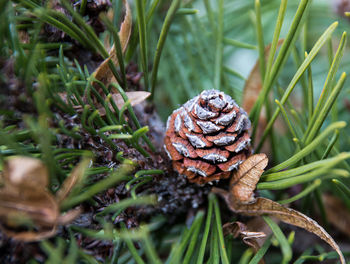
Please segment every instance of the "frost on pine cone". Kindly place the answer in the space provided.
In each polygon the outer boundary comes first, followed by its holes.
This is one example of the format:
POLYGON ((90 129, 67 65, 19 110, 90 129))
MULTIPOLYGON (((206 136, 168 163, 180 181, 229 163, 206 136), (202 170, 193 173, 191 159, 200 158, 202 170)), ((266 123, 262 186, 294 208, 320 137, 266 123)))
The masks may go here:
POLYGON ((187 177, 189 181, 199 184, 203 184, 229 177, 234 170, 249 156, 251 151, 250 144, 250 138, 248 130, 251 125, 246 112, 236 104, 234 100, 229 96, 217 90, 205 90, 199 95, 185 103, 182 107, 174 111, 167 121, 167 129, 165 139, 165 149, 172 161, 174 169, 187 177))

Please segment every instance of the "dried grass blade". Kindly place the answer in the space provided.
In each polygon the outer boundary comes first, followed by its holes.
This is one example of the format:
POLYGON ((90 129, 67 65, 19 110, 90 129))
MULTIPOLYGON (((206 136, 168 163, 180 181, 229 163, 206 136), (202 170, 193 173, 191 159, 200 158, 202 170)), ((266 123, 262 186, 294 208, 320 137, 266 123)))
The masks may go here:
MULTIPOLYGON (((98 80, 103 82, 106 86, 111 82, 113 78, 113 74, 109 67, 109 63, 111 60, 113 64, 117 65, 119 64, 116 50, 115 45, 113 45, 109 53, 109 57, 103 61, 93 74, 94 77, 98 80)), ((130 7, 127 1, 123 0, 123 1, 126 11, 124 19, 121 25, 119 33, 118 33, 122 50, 124 54, 126 49, 131 35, 132 23, 132 15, 130 7)))
POLYGON ((85 159, 79 163, 73 170, 70 175, 66 178, 61 187, 57 192, 56 194, 57 202, 60 204, 64 199, 68 197, 71 191, 83 178, 86 169, 90 161, 89 159, 85 159))

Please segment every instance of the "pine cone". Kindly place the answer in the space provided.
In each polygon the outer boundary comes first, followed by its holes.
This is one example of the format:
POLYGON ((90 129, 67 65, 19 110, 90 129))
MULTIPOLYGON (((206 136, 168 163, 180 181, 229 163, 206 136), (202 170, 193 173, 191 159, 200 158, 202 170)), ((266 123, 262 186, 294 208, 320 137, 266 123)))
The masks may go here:
POLYGON ((165 149, 173 163, 174 169, 187 177, 189 181, 199 184, 211 183, 212 181, 230 177, 232 171, 238 167, 251 153, 250 142, 250 138, 248 130, 251 125, 246 112, 236 104, 232 98, 222 92, 215 90, 206 90, 199 95, 185 103, 182 107, 174 111, 168 119, 165 140, 165 149))

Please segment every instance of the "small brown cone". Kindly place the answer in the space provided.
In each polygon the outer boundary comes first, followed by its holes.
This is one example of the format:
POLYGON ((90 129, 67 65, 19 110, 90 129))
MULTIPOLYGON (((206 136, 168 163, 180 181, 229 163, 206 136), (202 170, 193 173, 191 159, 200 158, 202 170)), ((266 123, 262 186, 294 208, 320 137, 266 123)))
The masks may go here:
POLYGON ((251 124, 245 111, 237 105, 231 97, 217 90, 205 90, 199 95, 185 103, 182 107, 174 111, 168 120, 165 141, 165 149, 173 163, 175 170, 187 177, 189 181, 199 184, 203 184, 224 178, 228 178, 232 173, 251 153, 249 130, 251 124))

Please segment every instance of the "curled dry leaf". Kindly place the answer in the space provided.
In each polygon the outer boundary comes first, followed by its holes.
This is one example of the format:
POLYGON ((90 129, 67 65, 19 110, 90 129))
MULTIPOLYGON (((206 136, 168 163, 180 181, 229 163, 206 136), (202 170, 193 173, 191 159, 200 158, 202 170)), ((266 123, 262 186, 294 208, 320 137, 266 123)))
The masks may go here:
POLYGON ((20 232, 16 232, 8 230, 2 230, 7 236, 12 238, 16 240, 19 240, 25 242, 33 242, 42 240, 48 238, 52 237, 57 231, 57 229, 55 225, 52 229, 46 230, 41 230, 40 232, 28 231, 20 232))
POLYGON ((60 225, 64 225, 68 223, 70 223, 82 213, 82 209, 79 207, 74 209, 73 209, 65 213, 60 215, 57 220, 57 224, 60 225))
POLYGON ((57 191, 56 195, 56 199, 59 204, 63 202, 62 201, 68 197, 74 186, 75 186, 82 181, 84 175, 87 167, 90 162, 90 160, 89 159, 85 159, 79 163, 72 171, 70 175, 66 178, 59 190, 57 191))
MULTIPOLYGON (((131 92, 126 92, 126 94, 131 105, 132 106, 136 105, 146 100, 151 94, 150 92, 142 91, 135 91, 131 92)), ((112 96, 114 101, 120 110, 125 103, 124 100, 120 94, 113 94, 112 96)))
POLYGON ((47 187, 48 183, 48 171, 44 164, 39 160, 28 157, 22 156, 16 156, 9 158, 4 164, 3 175, 4 185, 17 186, 27 186, 35 189, 38 188, 42 188, 47 187))
MULTIPOLYGON (((117 57, 115 46, 113 45, 109 53, 110 56, 101 63, 99 67, 95 70, 94 74, 93 74, 96 79, 104 83, 106 86, 113 81, 113 82, 117 81, 114 78, 113 74, 109 68, 108 62, 111 60, 115 65, 119 64, 117 57)), ((132 15, 130 7, 127 1, 123 0, 123 3, 125 7, 125 14, 124 19, 121 25, 119 33, 118 33, 123 53, 124 53, 126 49, 131 35, 132 23, 132 15)))
POLYGON ((59 210, 58 205, 54 198, 55 197, 46 191, 38 189, 30 191, 26 189, 20 189, 22 194, 19 196, 11 192, 9 193, 6 189, 0 191, 0 228, 6 235, 15 239, 28 242, 31 241, 37 241, 54 235, 56 231, 56 221, 59 215, 59 210), (28 225, 33 227, 36 231, 17 231, 18 228, 29 226, 28 225))
POLYGON ((61 192, 59 201, 52 193, 48 191, 47 186, 49 181, 47 169, 43 163, 38 159, 27 157, 17 156, 10 158, 4 162, 4 167, 3 174, 4 184, 0 191, 0 229, 7 235, 15 239, 26 241, 37 241, 51 236, 55 234, 58 224, 65 224, 71 221, 81 213, 79 209, 69 211, 63 215, 60 214, 60 202, 70 191, 81 175, 83 171, 81 163, 64 184, 64 191, 61 192), (31 232, 27 227, 31 227, 31 232))
MULTIPOLYGON (((250 218, 246 224, 248 230, 255 230, 261 232, 265 234, 265 237, 257 238, 256 240, 260 248, 265 242, 267 237, 271 235, 273 232, 265 221, 261 216, 258 216, 250 218)), ((278 223, 281 221, 274 217, 271 217, 271 218, 274 222, 278 223)))
MULTIPOLYGON (((211 191, 223 197, 231 211, 244 215, 251 216, 256 216, 267 215, 272 216, 286 223, 303 228, 308 231, 313 233, 329 244, 339 255, 342 264, 345 264, 345 259, 339 247, 333 239, 316 221, 297 211, 283 206, 278 203, 268 199, 260 197, 255 199, 245 200, 242 202, 239 190, 233 190, 243 182, 243 193, 248 192, 249 193, 252 187, 246 188, 247 182, 251 184, 254 181, 249 178, 255 179, 260 177, 267 162, 256 162, 250 164, 259 168, 256 169, 252 168, 250 169, 244 166, 238 170, 242 170, 242 176, 239 172, 237 181, 233 180, 234 185, 231 185, 229 192, 225 190, 213 187, 211 191), (259 172, 260 175, 249 175, 259 172), (250 200, 250 203, 245 202, 250 200), (247 176, 248 180, 245 179, 247 176)), ((253 197, 251 196, 244 196, 242 197, 253 197)), ((261 157, 259 160, 264 160, 261 157)))
MULTIPOLYGON (((95 71, 93 75, 95 79, 102 82, 106 87, 112 82, 117 82, 108 64, 111 60, 115 65, 119 65, 116 49, 114 44, 109 52, 109 57, 103 61, 95 71)), ((119 33, 118 33, 123 54, 125 52, 131 35, 132 25, 132 15, 130 7, 127 1, 123 0, 123 2, 125 9, 125 13, 123 21, 120 27, 119 33)), ((141 91, 125 92, 130 101, 131 107, 142 102, 150 96, 150 92, 141 91)), ((111 91, 112 99, 120 110, 125 102, 120 94, 114 89, 111 91)), ((106 114, 106 109, 100 103, 96 103, 100 115, 103 116, 106 114)), ((65 92, 60 95, 64 102, 67 102, 67 96, 65 92)), ((82 111, 82 106, 78 105, 76 108, 77 111, 82 111)), ((114 111, 110 104, 108 104, 109 108, 114 111)), ((96 87, 98 91, 100 91, 99 87, 96 87)))
MULTIPOLYGON (((127 96, 131 106, 134 106, 146 100, 151 94, 150 92, 142 91, 134 91, 130 92, 126 92, 126 94, 127 96)), ((122 108, 125 103, 124 99, 122 98, 121 94, 117 93, 113 93, 112 96, 112 98, 119 110, 122 108)), ((104 116, 106 113, 106 111, 104 107, 99 107, 98 109, 101 116, 104 116)), ((109 108, 113 111, 114 111, 110 104, 109 108)))
MULTIPOLYGON (((109 67, 108 62, 111 61, 116 65, 119 64, 118 60, 115 46, 113 45, 109 52, 109 57, 103 61, 95 71, 93 75, 95 79, 102 82, 106 87, 112 82, 117 82, 112 72, 109 67)), ((123 0, 125 11, 124 19, 120 27, 119 33, 118 33, 123 53, 125 52, 131 35, 132 23, 132 15, 130 7, 127 1, 123 0)), ((140 91, 133 91, 131 92, 125 92, 128 98, 131 106, 137 105, 145 100, 150 96, 150 92, 140 91)), ((119 109, 121 109, 125 102, 119 92, 118 93, 114 88, 111 92, 112 98, 111 98, 119 109)), ((106 108, 96 101, 96 105, 100 115, 105 116, 106 114, 106 108)), ((68 103, 67 93, 60 93, 59 95, 64 102, 68 103)), ((82 105, 78 105, 73 107, 80 113, 83 109, 82 105)), ((112 111, 114 111, 113 107, 109 103, 108 106, 112 111)), ((99 87, 96 87, 98 91, 100 91, 99 87)))
MULTIPOLYGON (((131 106, 134 106, 146 100, 151 94, 150 92, 142 91, 133 91, 129 92, 126 92, 126 96, 127 96, 131 106)), ((122 98, 121 94, 112 91, 111 94, 112 98, 111 98, 114 102, 119 110, 122 108, 125 103, 124 99, 122 98)), ((98 105, 98 109, 100 116, 105 116, 106 113, 106 109, 99 104, 98 105)), ((59 95, 62 100, 66 103, 68 103, 67 94, 65 93, 60 93, 59 95)), ((77 112, 82 112, 83 110, 83 106, 79 105, 75 105, 74 108, 77 112)), ((108 106, 111 111, 114 112, 114 110, 111 104, 109 102, 108 106)))
POLYGON ((248 203, 254 201, 254 191, 259 180, 264 170, 268 163, 268 157, 264 154, 257 154, 251 156, 245 161, 240 165, 239 170, 234 173, 231 179, 230 184, 231 188, 231 192, 234 196, 236 200, 238 200, 242 203, 248 203))
POLYGON ((43 189, 33 189, 23 186, 18 188, 18 192, 12 192, 11 188, 9 192, 6 186, 0 190, 0 218, 2 223, 9 227, 15 227, 19 221, 26 220, 31 221, 34 225, 49 226, 54 222, 55 222, 59 214, 58 205, 53 195, 52 195, 43 189), (23 219, 19 218, 21 215, 23 219))
MULTIPOLYGON (((266 237, 265 233, 264 232, 260 232, 250 231, 247 226, 243 223, 236 221, 238 222, 233 222, 224 224, 223 228, 223 232, 225 236, 229 234, 230 234, 235 238, 240 237, 244 243, 251 247, 254 251, 256 253, 260 248, 260 246, 256 239, 258 239, 266 237)), ((258 263, 262 264, 265 262, 261 261, 258 263)))

